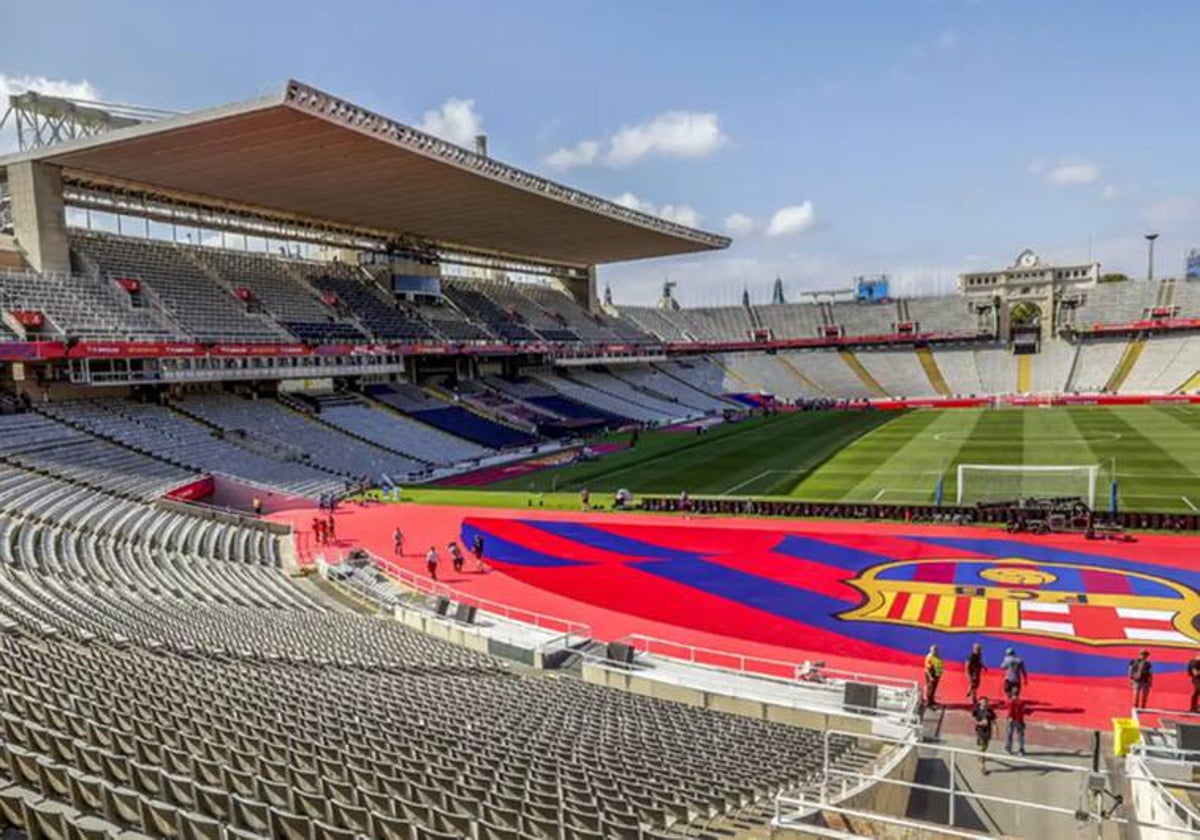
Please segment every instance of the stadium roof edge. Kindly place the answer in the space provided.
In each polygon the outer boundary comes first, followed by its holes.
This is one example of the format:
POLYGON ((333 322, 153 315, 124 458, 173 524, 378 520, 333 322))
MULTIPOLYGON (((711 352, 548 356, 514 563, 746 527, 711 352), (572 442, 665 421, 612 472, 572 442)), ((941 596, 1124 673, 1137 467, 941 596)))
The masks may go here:
POLYGON ((282 89, 257 98, 118 129, 61 144, 0 157, 0 167, 35 160, 98 176, 377 230, 385 230, 441 245, 588 265, 726 248, 731 239, 636 211, 437 138, 292 79, 282 89))

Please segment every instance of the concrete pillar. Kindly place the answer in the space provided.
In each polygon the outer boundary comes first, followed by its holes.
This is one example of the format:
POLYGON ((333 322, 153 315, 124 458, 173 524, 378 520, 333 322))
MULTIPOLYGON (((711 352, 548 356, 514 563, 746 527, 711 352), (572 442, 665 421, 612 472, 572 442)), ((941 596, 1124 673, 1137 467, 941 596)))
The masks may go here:
POLYGON ((59 167, 37 162, 24 162, 8 166, 7 173, 15 237, 27 263, 34 269, 41 272, 70 272, 70 258, 65 215, 61 171, 59 167))
POLYGON ((563 278, 562 282, 568 292, 575 301, 589 312, 596 312, 599 308, 599 302, 597 290, 597 274, 595 266, 589 266, 585 275, 568 278, 563 278))

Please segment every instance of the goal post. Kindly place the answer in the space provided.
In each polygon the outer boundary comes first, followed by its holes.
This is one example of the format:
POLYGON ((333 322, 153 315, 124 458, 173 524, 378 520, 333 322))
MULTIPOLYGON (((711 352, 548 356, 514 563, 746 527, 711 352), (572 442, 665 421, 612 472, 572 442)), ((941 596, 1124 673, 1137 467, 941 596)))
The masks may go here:
POLYGON ((1075 497, 1083 499, 1091 509, 1095 509, 1097 483, 1100 469, 1099 465, 1035 465, 961 464, 957 467, 956 503, 960 506, 1019 499, 1075 497))

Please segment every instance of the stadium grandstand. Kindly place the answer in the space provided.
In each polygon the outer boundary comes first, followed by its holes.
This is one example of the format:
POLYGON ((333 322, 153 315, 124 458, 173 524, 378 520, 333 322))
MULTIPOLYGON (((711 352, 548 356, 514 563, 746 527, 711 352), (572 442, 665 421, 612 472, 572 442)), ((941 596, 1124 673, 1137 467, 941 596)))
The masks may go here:
POLYGON ((1190 564, 1200 523, 1200 285, 1173 278, 1100 283, 1099 265, 1055 266, 1025 250, 1005 269, 964 275, 954 296, 823 295, 804 302, 682 307, 667 293, 656 307, 618 304, 596 287, 603 265, 724 249, 729 239, 622 206, 490 158, 484 137, 467 150, 295 80, 258 99, 185 114, 89 105, 32 93, 9 101, 28 125, 55 124, 0 160, 0 829, 28 840, 641 840, 847 836, 1064 837, 1085 827, 1105 837, 1140 825, 1145 837, 1200 836, 1191 778, 1197 746, 1189 715, 1129 711, 1127 660, 1144 644, 1159 669, 1156 700, 1186 708, 1185 668, 1200 639, 1200 582, 1190 564), (992 780, 967 746, 965 715, 924 684, 930 645, 941 646, 955 696, 972 643, 983 643, 998 675, 1001 647, 1019 643, 1033 672, 1038 736, 1062 749, 1011 757, 1012 776, 992 780))

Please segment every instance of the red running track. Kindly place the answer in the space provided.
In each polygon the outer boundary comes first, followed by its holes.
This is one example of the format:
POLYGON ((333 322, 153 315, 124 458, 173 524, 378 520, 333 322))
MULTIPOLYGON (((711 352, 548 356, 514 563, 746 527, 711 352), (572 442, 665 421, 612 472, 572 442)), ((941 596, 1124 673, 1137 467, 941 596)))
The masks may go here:
MULTIPOLYGON (((359 545, 401 567, 424 575, 424 553, 434 544, 442 555, 441 582, 466 594, 590 625, 596 638, 613 639, 636 633, 700 647, 784 662, 823 660, 831 667, 916 679, 928 644, 937 643, 948 664, 941 698, 966 709, 962 663, 972 642, 982 642, 991 672, 985 676, 984 692, 1000 697, 999 660, 1010 645, 1027 661, 1031 678, 1027 694, 1041 722, 1101 729, 1129 711, 1128 661, 1145 645, 1157 669, 1151 706, 1184 710, 1192 692, 1183 667, 1200 645, 1200 574, 1192 570, 1200 538, 1147 535, 1132 543, 1087 541, 1079 535, 1027 536, 980 528, 797 520, 775 520, 460 508, 444 506, 351 504, 338 509, 336 543, 325 550, 331 560, 359 545), (446 544, 454 539, 466 548, 476 533, 484 536, 487 572, 454 574, 447 561, 446 544), (405 534, 406 556, 394 556, 391 532, 399 524, 405 534)), ((312 510, 276 514, 295 524, 302 545, 308 545, 312 510)))

